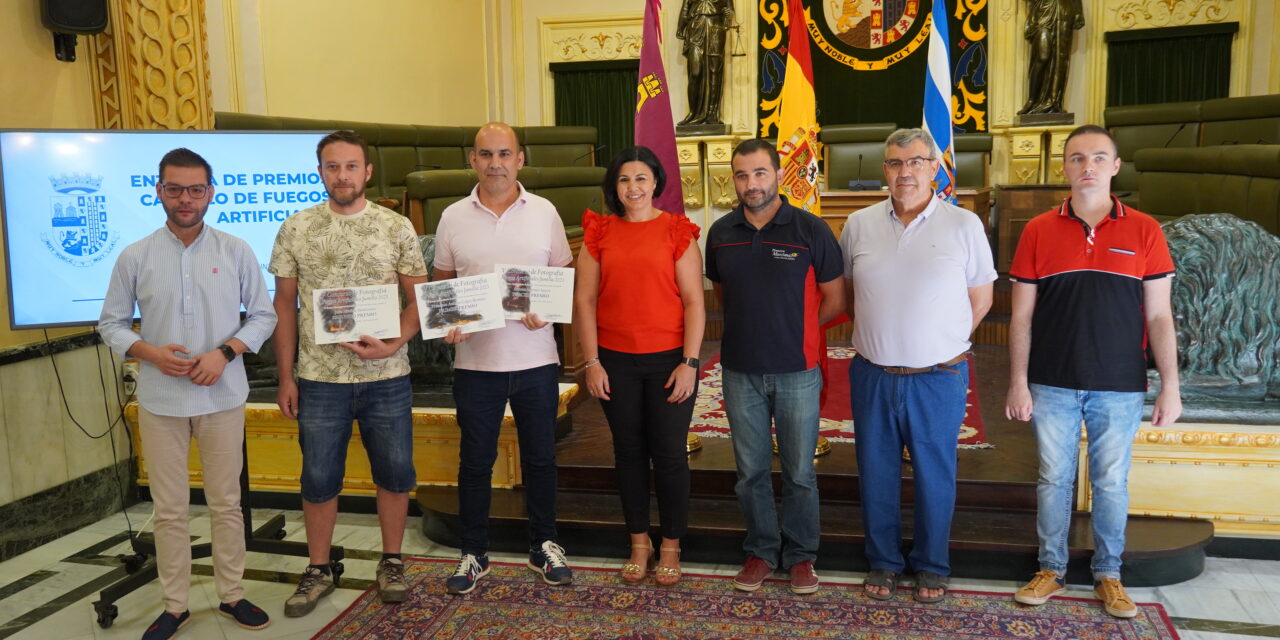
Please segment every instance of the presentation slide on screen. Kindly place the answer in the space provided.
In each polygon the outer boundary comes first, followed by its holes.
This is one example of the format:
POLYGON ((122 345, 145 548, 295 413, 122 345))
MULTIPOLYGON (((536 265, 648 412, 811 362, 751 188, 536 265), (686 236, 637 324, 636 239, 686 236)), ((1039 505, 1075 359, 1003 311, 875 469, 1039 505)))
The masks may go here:
POLYGON ((96 323, 114 264, 123 248, 160 228, 167 218, 156 194, 158 163, 165 152, 183 146, 203 156, 212 165, 214 191, 204 222, 247 241, 255 253, 270 289, 274 279, 265 271, 279 225, 291 214, 326 200, 314 151, 324 132, 202 132, 0 131, 0 187, 12 320, 15 328, 96 323))

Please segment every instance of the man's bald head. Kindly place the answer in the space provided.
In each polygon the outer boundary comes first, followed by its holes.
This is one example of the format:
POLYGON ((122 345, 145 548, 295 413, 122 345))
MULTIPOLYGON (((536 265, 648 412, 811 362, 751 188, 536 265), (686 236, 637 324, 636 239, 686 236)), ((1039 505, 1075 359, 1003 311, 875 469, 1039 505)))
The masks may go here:
POLYGON ((486 145, 491 145, 495 143, 505 143, 512 149, 518 151, 520 144, 515 130, 506 123, 495 121, 481 126, 476 134, 473 147, 480 148, 483 139, 486 145))
POLYGON ((480 188, 488 194, 496 198, 514 197, 511 192, 518 190, 517 181, 518 172, 524 165, 524 158, 516 133, 509 125, 499 122, 492 122, 482 126, 476 134, 473 149, 469 155, 471 166, 476 170, 480 188))

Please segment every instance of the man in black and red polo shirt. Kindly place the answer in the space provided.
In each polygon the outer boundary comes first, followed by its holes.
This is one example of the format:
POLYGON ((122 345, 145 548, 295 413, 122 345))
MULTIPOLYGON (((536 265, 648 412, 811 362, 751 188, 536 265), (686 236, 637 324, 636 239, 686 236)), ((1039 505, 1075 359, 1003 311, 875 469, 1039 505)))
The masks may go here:
POLYGON ((1171 425, 1181 414, 1175 333, 1170 298, 1174 267, 1159 222, 1122 204, 1110 192, 1111 179, 1121 167, 1114 141, 1104 128, 1087 124, 1070 133, 1064 150, 1064 171, 1073 193, 1062 205, 1031 220, 1022 234, 1009 275, 1014 282, 1010 347, 1011 375, 1005 415, 1012 419, 1033 421, 1039 451, 1038 522, 1040 572, 1013 597, 1022 604, 1039 605, 1065 590, 1068 536, 1082 420, 1087 430, 1095 552, 1091 562, 1095 593, 1110 615, 1127 618, 1137 613, 1119 581, 1128 507, 1127 481, 1132 443, 1141 423, 1147 382, 1147 347, 1149 343, 1162 384, 1150 423, 1156 427, 1171 425))
POLYGON ((821 325, 839 314, 845 304, 841 254, 832 231, 820 218, 794 206, 779 194, 780 164, 776 149, 767 140, 755 139, 742 142, 732 156, 733 178, 740 205, 713 224, 707 236, 706 273, 724 307, 724 330, 721 349, 724 403, 731 430, 738 480, 735 488, 747 527, 744 549, 748 556, 733 585, 741 591, 756 591, 776 567, 788 567, 793 593, 813 593, 820 587, 813 565, 819 543, 819 499, 813 458, 819 427, 821 325), (782 475, 781 523, 776 509, 772 481, 772 424, 775 428, 782 475))

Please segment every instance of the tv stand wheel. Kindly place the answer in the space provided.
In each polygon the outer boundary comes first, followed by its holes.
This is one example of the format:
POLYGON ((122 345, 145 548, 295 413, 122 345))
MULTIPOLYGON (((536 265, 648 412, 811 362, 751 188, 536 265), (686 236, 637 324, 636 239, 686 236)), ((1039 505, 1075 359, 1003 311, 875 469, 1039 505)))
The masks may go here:
POLYGON ((116 557, 123 565, 128 574, 133 574, 140 570, 146 561, 147 556, 140 554, 119 554, 116 557))
POLYGON ((97 613, 96 621, 101 628, 110 628, 118 615, 118 609, 117 605, 105 604, 101 602, 94 602, 94 608, 97 613))

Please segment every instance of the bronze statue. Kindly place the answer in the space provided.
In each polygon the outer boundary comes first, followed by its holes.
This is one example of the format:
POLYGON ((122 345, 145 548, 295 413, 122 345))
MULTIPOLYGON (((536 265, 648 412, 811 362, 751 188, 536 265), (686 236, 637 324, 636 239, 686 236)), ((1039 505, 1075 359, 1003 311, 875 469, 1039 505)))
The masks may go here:
POLYGON ((1082 0, 1027 0, 1028 14, 1024 35, 1030 44, 1028 99, 1018 114, 1064 113, 1063 102, 1068 73, 1069 60, 1075 31, 1085 26, 1082 0))
POLYGON ((677 25, 676 37, 684 42, 683 51, 687 64, 689 115, 681 121, 679 125, 721 124, 720 111, 723 89, 724 58, 726 54, 727 34, 734 20, 734 13, 730 0, 684 0, 677 25))

